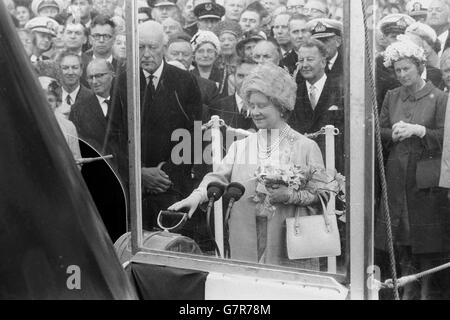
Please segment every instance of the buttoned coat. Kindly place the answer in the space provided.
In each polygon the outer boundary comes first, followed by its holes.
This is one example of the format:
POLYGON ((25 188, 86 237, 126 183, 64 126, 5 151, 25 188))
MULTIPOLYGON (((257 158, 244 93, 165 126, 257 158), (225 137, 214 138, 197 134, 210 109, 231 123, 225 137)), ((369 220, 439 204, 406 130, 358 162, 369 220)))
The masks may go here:
MULTIPOLYGON (((400 227, 407 214, 408 221, 407 225, 412 253, 417 254, 445 252, 450 250, 450 216, 446 189, 437 188, 419 189, 417 185, 416 176, 417 162, 422 159, 424 154, 441 154, 448 96, 428 82, 425 87, 414 94, 410 93, 403 87, 388 91, 382 108, 380 121, 381 123, 382 137, 388 155, 386 163, 386 174, 389 202, 390 215, 392 221, 394 237, 398 239, 405 236, 399 233, 400 227), (407 123, 422 125, 426 128, 426 134, 423 139, 414 136, 401 142, 393 142, 392 137, 392 127, 400 121, 407 123)), ((386 239, 386 223, 383 215, 379 211, 376 218, 376 246, 381 249, 385 249, 386 239)))

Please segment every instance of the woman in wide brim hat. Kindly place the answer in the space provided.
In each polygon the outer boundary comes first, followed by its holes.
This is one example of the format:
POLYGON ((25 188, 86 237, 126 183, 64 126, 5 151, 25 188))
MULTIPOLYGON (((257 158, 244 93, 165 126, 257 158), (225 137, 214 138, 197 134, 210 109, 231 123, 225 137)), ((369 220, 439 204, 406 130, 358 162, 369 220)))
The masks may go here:
POLYGON ((229 219, 229 240, 231 259, 249 262, 288 266, 318 270, 319 266, 318 259, 289 260, 286 253, 285 232, 285 218, 294 217, 296 213, 303 215, 311 214, 308 208, 320 200, 307 191, 297 191, 285 186, 264 187, 258 181, 256 174, 260 169, 269 166, 279 167, 305 166, 324 167, 321 151, 316 143, 290 128, 287 121, 295 105, 297 85, 288 73, 281 68, 272 64, 258 66, 244 81, 241 91, 244 100, 259 131, 238 142, 233 143, 218 169, 205 177, 199 188, 186 199, 172 206, 169 210, 188 210, 191 216, 200 204, 208 201, 207 186, 212 182, 219 182, 227 186, 230 182, 237 182, 245 186, 245 192, 240 201, 235 203, 229 219), (266 192, 267 200, 276 210, 270 214, 264 206, 255 202, 254 197, 259 190, 266 192))

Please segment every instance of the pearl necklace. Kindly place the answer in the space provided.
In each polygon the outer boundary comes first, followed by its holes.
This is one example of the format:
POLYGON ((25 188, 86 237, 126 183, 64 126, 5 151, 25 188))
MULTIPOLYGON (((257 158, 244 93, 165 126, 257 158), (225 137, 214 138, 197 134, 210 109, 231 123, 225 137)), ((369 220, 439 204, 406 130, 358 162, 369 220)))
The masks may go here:
POLYGON ((280 132, 276 140, 269 146, 267 146, 267 138, 266 141, 266 150, 262 145, 261 140, 262 138, 260 137, 261 133, 261 131, 259 135, 258 133, 258 157, 261 159, 269 159, 274 151, 276 151, 279 147, 281 143, 288 135, 290 131, 290 127, 286 124, 282 130, 280 132))

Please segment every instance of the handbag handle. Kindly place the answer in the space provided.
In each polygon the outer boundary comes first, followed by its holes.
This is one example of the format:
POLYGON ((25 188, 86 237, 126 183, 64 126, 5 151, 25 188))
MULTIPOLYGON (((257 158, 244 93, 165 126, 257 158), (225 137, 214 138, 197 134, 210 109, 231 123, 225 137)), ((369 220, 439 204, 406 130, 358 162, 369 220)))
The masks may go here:
MULTIPOLYGON (((327 233, 331 233, 332 231, 332 224, 329 219, 327 212, 328 210, 322 195, 319 192, 318 196, 322 206, 323 212, 322 216, 323 216, 326 229, 327 233)), ((298 212, 297 212, 295 217, 294 230, 295 236, 300 236, 301 229, 300 222, 300 217, 298 212)))
POLYGON ((157 223, 160 228, 166 232, 176 232, 181 229, 183 228, 187 221, 188 214, 186 213, 171 211, 160 211, 157 218, 157 223), (162 219, 164 215, 169 215, 176 216, 181 219, 180 220, 175 226, 171 227, 167 227, 163 226, 162 219))

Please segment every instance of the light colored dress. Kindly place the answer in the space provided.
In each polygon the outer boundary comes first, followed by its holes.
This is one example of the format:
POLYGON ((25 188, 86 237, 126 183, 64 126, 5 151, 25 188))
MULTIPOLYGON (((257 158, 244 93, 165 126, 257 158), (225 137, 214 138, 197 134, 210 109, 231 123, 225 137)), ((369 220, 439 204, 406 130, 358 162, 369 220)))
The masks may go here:
POLYGON ((261 131, 233 144, 216 172, 206 175, 198 190, 202 195, 202 201, 208 201, 206 189, 209 183, 214 181, 226 184, 233 182, 241 183, 246 189, 244 196, 234 206, 230 216, 229 227, 230 234, 229 239, 232 259, 240 261, 297 267, 297 268, 319 270, 319 259, 291 260, 287 259, 285 221, 289 217, 294 217, 297 211, 300 215, 317 214, 301 204, 297 205, 276 205, 276 210, 273 215, 266 218, 260 216, 257 203, 253 200, 258 182, 255 174, 258 168, 267 164, 275 166, 283 165, 324 167, 321 151, 316 143, 288 127, 287 136, 279 143, 279 147, 267 158, 261 157, 259 153, 258 141, 261 137, 261 131), (261 248, 261 240, 263 240, 263 248, 261 248))
POLYGON ((82 159, 79 145, 79 141, 77 131, 75 125, 70 121, 66 119, 63 115, 56 111, 57 112, 54 112, 56 119, 63 133, 67 143, 73 155, 75 160, 82 159))

